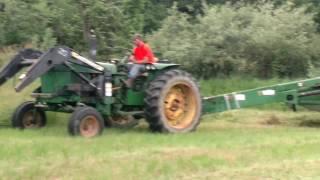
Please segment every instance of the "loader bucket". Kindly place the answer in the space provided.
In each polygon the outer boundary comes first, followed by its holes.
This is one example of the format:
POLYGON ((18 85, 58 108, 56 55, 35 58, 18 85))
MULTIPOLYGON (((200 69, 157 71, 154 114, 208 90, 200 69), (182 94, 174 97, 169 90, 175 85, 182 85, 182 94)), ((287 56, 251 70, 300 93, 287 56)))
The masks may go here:
POLYGON ((6 82, 7 80, 11 78, 16 74, 24 67, 29 66, 38 60, 42 54, 42 52, 37 50, 29 49, 25 49, 21 51, 16 55, 15 55, 11 61, 1 69, 0 74, 0 86, 6 82))

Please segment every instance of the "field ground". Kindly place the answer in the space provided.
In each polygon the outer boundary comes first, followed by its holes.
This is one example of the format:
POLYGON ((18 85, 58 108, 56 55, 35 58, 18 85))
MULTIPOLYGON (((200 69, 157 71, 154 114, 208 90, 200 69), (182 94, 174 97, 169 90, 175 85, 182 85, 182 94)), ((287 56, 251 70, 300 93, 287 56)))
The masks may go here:
MULTIPOLYGON (((275 111, 242 110, 225 113, 214 116, 205 116, 198 130, 194 133, 173 135, 169 134, 154 134, 148 131, 144 123, 137 127, 129 130, 107 129, 101 137, 91 139, 73 138, 68 136, 65 123, 52 124, 45 128, 38 130, 27 130, 23 131, 6 128, 0 128, 0 179, 215 179, 320 179, 320 155, 320 135, 319 128, 320 124, 317 120, 320 114, 306 112, 298 113, 275 111)), ((55 118, 63 117, 59 115, 55 118)), ((50 120, 54 120, 53 115, 50 120)))
MULTIPOLYGON (((281 105, 277 109, 269 110, 258 110, 254 109, 240 110, 217 114, 204 116, 201 124, 196 132, 187 134, 154 134, 148 131, 147 125, 143 123, 137 127, 128 130, 112 129, 106 129, 101 137, 91 139, 75 138, 68 136, 66 129, 68 115, 49 113, 49 125, 42 129, 27 130, 23 131, 12 129, 6 126, 0 127, 0 179, 140 179, 225 179, 320 179, 320 119, 320 113, 304 111, 297 113, 291 112, 281 105)), ((12 110, 22 101, 27 100, 32 87, 21 94, 13 93, 13 82, 9 82, 4 87, 0 87, 0 121, 4 122, 9 120, 12 110)))

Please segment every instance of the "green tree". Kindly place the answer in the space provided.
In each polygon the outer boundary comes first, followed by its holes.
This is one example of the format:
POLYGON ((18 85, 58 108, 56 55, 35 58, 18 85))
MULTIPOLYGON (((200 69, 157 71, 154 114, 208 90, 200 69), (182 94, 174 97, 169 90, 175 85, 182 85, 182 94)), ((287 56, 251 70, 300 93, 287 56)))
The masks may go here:
POLYGON ((107 56, 111 54, 109 46, 116 46, 127 45, 128 29, 125 21, 125 17, 121 8, 123 4, 121 3, 116 3, 110 0, 100 1, 102 0, 83 0, 79 1, 71 0, 58 0, 51 4, 51 10, 55 13, 53 23, 52 25, 55 33, 58 38, 59 43, 61 43, 80 50, 85 51, 88 49, 88 45, 90 30, 94 29, 97 36, 99 44, 98 47, 98 53, 102 56, 107 56))
POLYGON ((99 42, 99 54, 105 57, 112 53, 109 47, 116 46, 128 46, 129 28, 123 10, 123 3, 110 0, 83 0, 79 1, 71 0, 29 0, 25 1, 15 0, 5 0, 6 7, 6 11, 0 13, 1 35, 0 41, 1 45, 21 44, 31 42, 35 43, 39 47, 43 47, 56 42, 76 49, 82 51, 87 51, 88 47, 89 32, 91 28, 95 29, 99 42), (51 40, 48 39, 50 36, 51 40))
POLYGON ((317 54, 315 48, 317 43, 315 39, 320 36, 316 33, 316 28, 313 18, 313 14, 306 14, 306 7, 301 7, 295 8, 290 5, 284 5, 276 7, 272 4, 256 5, 238 4, 237 6, 229 5, 208 7, 204 12, 204 16, 198 17, 198 23, 188 21, 188 15, 179 12, 175 10, 171 14, 164 22, 163 26, 149 37, 151 44, 159 51, 163 53, 163 56, 183 65, 190 71, 204 78, 209 78, 219 75, 228 75, 238 73, 256 75, 263 78, 267 78, 276 76, 281 77, 286 77, 303 76, 307 75, 310 62, 319 58, 319 54, 317 54))
POLYGON ((147 0, 144 9, 144 23, 143 32, 145 33, 149 33, 160 28, 162 24, 162 22, 168 15, 168 9, 172 6, 172 2, 168 1, 170 0, 164 1, 166 0, 161 1, 157 0, 147 0))
POLYGON ((47 29, 50 22, 50 12, 47 5, 46 1, 26 1, 8 0, 4 0, 6 7, 5 11, 0 13, 1 34, 2 38, 0 38, 1 44, 4 45, 19 44, 27 42, 31 40, 33 36, 37 35, 41 36, 46 29, 47 29))
POLYGON ((142 32, 144 27, 144 22, 145 14, 144 14, 147 0, 126 0, 124 4, 124 13, 129 27, 128 27, 131 33, 132 34, 136 32, 142 32))

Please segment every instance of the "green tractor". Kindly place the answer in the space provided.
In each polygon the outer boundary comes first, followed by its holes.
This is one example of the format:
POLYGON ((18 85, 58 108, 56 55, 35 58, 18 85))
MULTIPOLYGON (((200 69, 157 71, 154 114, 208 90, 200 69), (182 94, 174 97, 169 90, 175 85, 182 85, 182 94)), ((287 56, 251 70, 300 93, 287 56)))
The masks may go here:
POLYGON ((20 75, 21 80, 15 89, 19 92, 38 78, 40 78, 41 84, 31 95, 35 100, 21 104, 16 110, 12 117, 12 126, 18 128, 38 128, 46 125, 46 112, 48 111, 72 113, 68 125, 68 132, 75 136, 80 135, 86 137, 93 137, 101 134, 105 126, 124 127, 131 127, 137 124, 139 119, 145 119, 148 123, 151 130, 155 132, 183 133, 195 130, 199 124, 202 110, 202 105, 201 98, 197 84, 190 74, 184 71, 179 69, 179 65, 160 61, 154 64, 145 64, 145 69, 135 81, 132 88, 127 88, 124 82, 127 78, 128 70, 132 64, 125 62, 126 58, 119 60, 111 60, 107 62, 94 62, 78 54, 68 47, 54 47, 45 53, 30 49, 26 49, 19 52, 0 72, 0 86, 26 66, 30 66, 27 73, 20 75))

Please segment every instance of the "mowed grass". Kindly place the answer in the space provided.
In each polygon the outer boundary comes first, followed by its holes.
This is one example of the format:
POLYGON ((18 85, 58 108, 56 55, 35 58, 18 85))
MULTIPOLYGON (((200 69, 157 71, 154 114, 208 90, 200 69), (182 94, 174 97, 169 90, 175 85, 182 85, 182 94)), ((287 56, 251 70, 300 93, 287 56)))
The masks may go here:
MULTIPOLYGON (((283 106, 278 105, 270 110, 246 109, 204 116, 200 125, 196 132, 185 134, 154 134, 149 131, 146 123, 142 122, 139 126, 128 130, 114 129, 106 129, 101 137, 86 139, 79 137, 70 137, 67 132, 67 122, 70 115, 55 113, 48 113, 48 126, 42 129, 24 130, 13 129, 8 126, 1 126, 0 131, 0 179, 126 179, 148 180, 153 179, 257 179, 320 179, 320 113, 304 111, 297 113, 291 112, 283 106)), ((0 121, 4 125, 9 123, 12 112, 23 101, 30 100, 29 94, 37 85, 35 84, 19 94, 13 92, 14 81, 10 81, 0 88, 0 121)), ((271 83, 270 81, 265 82, 233 78, 229 81, 218 80, 202 81, 204 95, 218 94, 222 92, 244 89, 271 83)))
POLYGON ((270 178, 279 179, 314 179, 320 177, 319 166, 320 161, 319 144, 320 134, 318 128, 300 126, 289 123, 273 125, 264 122, 263 119, 273 118, 277 117, 284 121, 290 120, 299 121, 312 120, 320 115, 305 113, 301 114, 283 113, 276 111, 258 112, 254 110, 244 110, 221 114, 216 117, 207 115, 196 132, 187 134, 154 134, 149 132, 144 124, 129 130, 106 129, 102 136, 92 139, 75 138, 68 136, 64 123, 49 126, 40 130, 27 130, 23 131, 10 129, 1 129, 0 136, 0 175, 2 179, 216 179, 266 179, 270 178))

